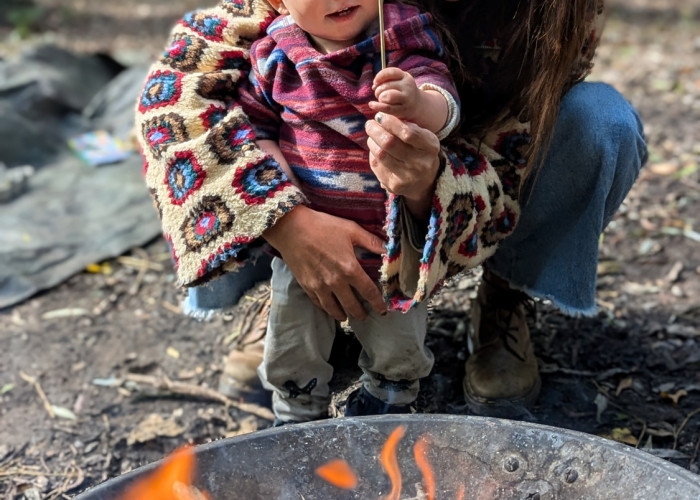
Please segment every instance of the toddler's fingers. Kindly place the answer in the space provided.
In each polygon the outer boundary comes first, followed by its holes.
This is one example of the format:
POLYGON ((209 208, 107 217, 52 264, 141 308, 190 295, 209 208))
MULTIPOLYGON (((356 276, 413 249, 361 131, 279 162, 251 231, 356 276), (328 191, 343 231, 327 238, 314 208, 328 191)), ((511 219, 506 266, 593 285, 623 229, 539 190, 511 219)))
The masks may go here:
POLYGON ((402 79, 404 75, 404 71, 398 68, 394 67, 390 67, 382 70, 378 72, 373 81, 373 88, 375 91, 377 87, 383 83, 402 79))
POLYGON ((383 103, 375 101, 371 101, 367 104, 373 111, 377 112, 381 112, 388 113, 391 108, 391 106, 385 103, 383 103))
POLYGON ((398 90, 394 89, 389 89, 382 92, 378 97, 378 101, 382 103, 393 105, 399 105, 405 103, 407 99, 406 95, 402 92, 398 90))
POLYGON ((405 107, 398 105, 391 105, 383 103, 376 103, 375 105, 371 106, 372 110, 378 113, 382 113, 388 115, 392 115, 398 118, 403 119, 407 118, 405 107))
POLYGON ((394 81, 390 82, 386 82, 380 85, 374 89, 376 99, 380 99, 380 96, 389 92, 402 92, 403 87, 401 86, 400 81, 394 81))

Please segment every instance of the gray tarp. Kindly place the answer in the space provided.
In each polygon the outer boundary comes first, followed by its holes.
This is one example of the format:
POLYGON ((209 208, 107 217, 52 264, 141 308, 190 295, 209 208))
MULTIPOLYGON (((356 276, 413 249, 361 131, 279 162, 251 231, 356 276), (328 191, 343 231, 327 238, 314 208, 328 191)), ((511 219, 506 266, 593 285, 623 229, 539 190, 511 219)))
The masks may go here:
POLYGON ((117 256, 156 237, 160 232, 160 226, 141 174, 141 157, 135 152, 128 160, 113 165, 90 167, 71 153, 66 144, 67 138, 79 133, 98 129, 107 131, 123 140, 132 128, 134 104, 146 74, 146 68, 133 68, 120 72, 102 58, 73 55, 52 47, 42 47, 24 55, 21 61, 0 61, 0 159, 10 167, 28 162, 37 168, 35 175, 29 179, 29 189, 18 198, 0 205, 0 309, 13 305, 40 291, 53 287, 85 268, 88 264, 117 256))
POLYGON ((7 307, 60 283, 92 263, 122 254, 130 248, 144 244, 159 234, 160 226, 142 178, 140 158, 136 155, 130 159, 115 165, 91 168, 76 158, 68 156, 41 170, 30 179, 29 192, 10 203, 0 206, 0 308, 7 307))

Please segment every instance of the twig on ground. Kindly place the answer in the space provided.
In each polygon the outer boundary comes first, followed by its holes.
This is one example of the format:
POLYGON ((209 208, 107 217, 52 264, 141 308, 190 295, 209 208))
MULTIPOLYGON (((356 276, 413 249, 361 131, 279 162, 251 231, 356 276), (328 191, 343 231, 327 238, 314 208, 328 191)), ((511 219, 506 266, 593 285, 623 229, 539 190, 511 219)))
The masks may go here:
POLYGON ((690 467, 694 464, 700 450, 700 438, 698 438, 694 451, 693 456, 692 456, 690 461, 689 466, 690 467))
POLYGON ((19 374, 22 379, 29 383, 33 385, 41 400, 45 409, 51 418, 54 419, 55 415, 52 406, 42 388, 39 382, 36 378, 29 375, 21 371, 20 370, 19 374))
POLYGON ((218 391, 196 385, 179 382, 174 382, 165 376, 159 377, 137 374, 126 374, 125 380, 152 386, 157 389, 167 391, 172 393, 196 398, 216 401, 228 407, 233 407, 239 410, 269 421, 274 420, 274 415, 269 409, 255 404, 234 401, 218 391))
POLYGON ((74 462, 71 463, 64 472, 64 476, 65 478, 62 485, 47 496, 47 500, 54 500, 59 497, 79 486, 85 481, 85 474, 83 470, 76 466, 74 462), (67 474, 69 470, 71 474, 67 474))
POLYGON ((162 303, 163 308, 173 313, 178 315, 182 314, 182 311, 180 307, 169 302, 165 300, 162 303))
MULTIPOLYGON (((140 254, 142 258, 134 260, 141 263, 137 266, 134 266, 138 268, 138 274, 129 289, 129 295, 136 295, 138 292, 145 276, 154 263, 151 262, 149 254, 144 250, 140 248, 135 248, 133 251, 140 254)), ((158 264, 155 264, 155 270, 162 270, 162 265, 158 264)))
POLYGON ((77 430, 71 429, 67 429, 63 427, 57 426, 59 425, 55 425, 50 428, 53 430, 66 433, 69 434, 76 435, 80 435, 81 433, 77 430))
POLYGON ((148 270, 159 271, 163 271, 164 269, 163 265, 159 263, 152 260, 148 254, 145 254, 145 258, 139 258, 131 256, 121 256, 116 259, 119 263, 127 267, 138 270, 145 268, 148 270))
POLYGON ((595 380, 592 380, 592 382, 595 386, 598 392, 599 393, 604 395, 607 399, 607 403, 611 406, 619 410, 628 415, 634 420, 638 422, 642 425, 642 429, 636 443, 635 448, 639 448, 640 445, 647 431, 648 427, 647 422, 642 418, 637 416, 632 413, 626 408, 612 401, 609 390, 601 385, 595 380))
POLYGON ((65 473, 60 473, 41 471, 21 466, 13 468, 0 469, 0 477, 10 477, 19 475, 26 476, 31 476, 62 477, 67 477, 65 473))
POLYGON ((696 414, 700 414, 700 408, 696 408, 696 409, 692 411, 687 415, 678 428, 674 433, 674 442, 673 449, 675 450, 677 447, 679 437, 682 431, 687 424, 696 414))

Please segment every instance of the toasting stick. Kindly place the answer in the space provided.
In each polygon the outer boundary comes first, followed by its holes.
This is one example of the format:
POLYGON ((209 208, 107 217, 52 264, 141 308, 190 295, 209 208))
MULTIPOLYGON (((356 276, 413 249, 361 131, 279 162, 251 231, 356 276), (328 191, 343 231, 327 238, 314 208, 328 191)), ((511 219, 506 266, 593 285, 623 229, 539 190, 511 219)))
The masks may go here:
POLYGON ((386 69, 386 54, 384 34, 384 27, 383 4, 383 0, 378 0, 379 7, 378 11, 379 19, 380 43, 380 47, 381 65, 382 69, 386 69))

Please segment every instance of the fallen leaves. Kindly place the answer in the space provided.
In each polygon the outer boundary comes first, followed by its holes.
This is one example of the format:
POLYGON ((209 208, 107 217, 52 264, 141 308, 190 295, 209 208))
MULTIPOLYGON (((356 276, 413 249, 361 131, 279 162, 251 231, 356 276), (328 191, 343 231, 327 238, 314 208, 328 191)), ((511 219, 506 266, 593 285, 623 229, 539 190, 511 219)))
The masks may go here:
POLYGON ((166 419, 159 415, 154 413, 149 415, 130 432, 127 438, 127 445, 130 446, 137 443, 144 443, 155 439, 159 437, 176 437, 181 435, 186 429, 173 419, 166 419))
POLYGON ((52 406, 47 397, 42 387, 37 378, 31 376, 25 373, 20 371, 19 374, 21 378, 33 386, 39 397, 45 409, 49 415, 52 420, 56 416, 52 406))
POLYGON ((41 319, 45 320, 49 320, 82 316, 89 316, 90 312, 86 309, 82 308, 74 307, 72 308, 63 308, 50 311, 46 312, 41 315, 41 319))
POLYGON ((663 392, 660 393, 661 398, 666 400, 670 400, 674 407, 678 407, 679 400, 683 397, 688 395, 688 391, 681 389, 673 393, 663 392))
POLYGON ((601 434, 601 437, 614 440, 623 443, 631 445, 636 447, 639 443, 638 439, 636 438, 628 428, 613 428, 610 433, 605 434, 601 434))
POLYGON ((619 396, 621 392, 625 390, 626 389, 632 388, 634 384, 634 378, 630 377, 626 377, 620 381, 616 389, 615 394, 617 396, 619 396))
POLYGON ((77 420, 77 416, 69 409, 62 406, 52 405, 51 407, 54 415, 58 418, 69 420, 77 420))

